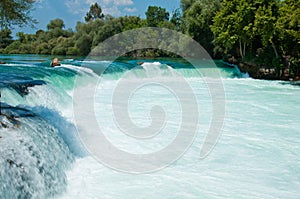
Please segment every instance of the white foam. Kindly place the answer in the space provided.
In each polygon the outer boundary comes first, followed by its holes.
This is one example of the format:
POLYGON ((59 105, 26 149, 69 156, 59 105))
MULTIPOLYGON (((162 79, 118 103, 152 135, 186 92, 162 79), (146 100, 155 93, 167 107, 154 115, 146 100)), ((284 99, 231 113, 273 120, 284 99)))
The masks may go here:
MULTIPOLYGON (((60 198, 141 198, 193 198, 205 197, 214 198, 297 198, 300 185, 298 177, 299 173, 295 168, 299 168, 300 138, 299 130, 300 118, 299 112, 300 108, 298 97, 300 93, 300 88, 289 89, 288 85, 281 85, 280 82, 260 81, 252 79, 223 79, 226 95, 226 115, 224 127, 220 139, 211 153, 204 159, 199 159, 200 151, 210 123, 209 108, 211 102, 205 84, 198 84, 204 79, 194 78, 188 80, 197 96, 201 116, 199 122, 199 132, 193 144, 184 156, 173 164, 161 171, 139 175, 120 173, 104 166, 91 157, 77 159, 73 169, 68 172, 68 191, 60 198)), ((104 127, 107 138, 119 148, 132 152, 142 153, 144 151, 151 152, 146 144, 139 145, 124 138, 127 136, 115 136, 112 127, 115 121, 100 114, 104 112, 108 113, 112 111, 103 111, 104 107, 109 107, 111 95, 115 81, 104 81, 101 93, 96 97, 99 122, 104 127)), ((137 103, 133 109, 133 115, 145 110, 144 118, 148 112, 145 108, 137 109, 149 101, 168 101, 164 94, 159 92, 157 96, 152 96, 150 90, 138 94, 131 99, 137 103)), ((169 142, 157 140, 153 144, 154 148, 161 149, 169 142)), ((167 134, 161 134, 162 138, 168 139, 167 134)), ((175 103, 168 107, 176 109, 175 103)))

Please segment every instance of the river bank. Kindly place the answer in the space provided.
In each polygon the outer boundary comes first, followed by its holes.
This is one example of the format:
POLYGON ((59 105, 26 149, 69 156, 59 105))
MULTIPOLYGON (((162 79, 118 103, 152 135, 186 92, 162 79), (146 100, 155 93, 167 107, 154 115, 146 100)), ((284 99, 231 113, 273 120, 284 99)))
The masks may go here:
POLYGON ((234 58, 227 58, 229 59, 224 59, 223 61, 225 65, 237 67, 241 73, 248 73, 250 77, 255 79, 272 80, 279 80, 288 81, 299 82, 300 80, 299 70, 300 66, 300 61, 295 64, 297 65, 293 71, 290 60, 285 60, 282 64, 276 67, 270 66, 261 66, 258 64, 254 62, 248 61, 241 61, 234 58))

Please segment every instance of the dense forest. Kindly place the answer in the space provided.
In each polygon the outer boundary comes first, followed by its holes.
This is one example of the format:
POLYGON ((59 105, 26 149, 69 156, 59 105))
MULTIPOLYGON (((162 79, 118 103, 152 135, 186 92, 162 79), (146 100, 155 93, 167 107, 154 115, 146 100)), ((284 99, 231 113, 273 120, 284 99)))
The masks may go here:
MULTIPOLYGON (((114 17, 108 14, 104 15, 101 10, 101 6, 96 3, 91 6, 85 17, 85 22, 77 22, 76 29, 64 29, 64 22, 60 19, 54 19, 50 21, 45 30, 38 30, 35 34, 17 33, 17 40, 12 40, 10 26, 0 24, 2 28, 0 32, 0 54, 38 54, 61 55, 78 55, 85 56, 97 45, 113 35, 128 30, 145 27, 157 27, 166 28, 187 34, 202 45, 214 59, 222 59, 233 64, 239 64, 241 70, 249 72, 251 76, 259 78, 278 79, 300 78, 300 1, 296 0, 187 0, 181 0, 181 7, 175 10, 171 14, 164 8, 150 5, 145 13, 146 19, 135 16, 128 16, 114 17)), ((142 57, 175 56, 166 52, 154 49, 139 50, 130 56, 142 57)), ((178 40, 178 46, 182 45, 178 40)), ((32 19, 31 24, 36 22, 32 19)))

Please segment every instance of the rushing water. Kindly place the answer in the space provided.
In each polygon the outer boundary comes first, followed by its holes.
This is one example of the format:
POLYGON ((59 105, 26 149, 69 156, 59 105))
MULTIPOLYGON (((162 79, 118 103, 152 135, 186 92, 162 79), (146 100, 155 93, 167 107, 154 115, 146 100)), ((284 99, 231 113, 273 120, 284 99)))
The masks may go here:
MULTIPOLYGON (((144 174, 133 174, 117 171, 102 164, 85 150, 77 133, 73 110, 73 93, 76 79, 81 88, 88 88, 90 82, 98 80, 104 66, 109 65, 107 61, 64 59, 60 67, 52 68, 48 66, 50 57, 44 56, 15 55, 9 56, 1 55, 0 59, 7 63, 0 65, 1 113, 0 120, 0 198, 158 198, 300 198, 300 88, 280 81, 266 81, 243 78, 235 68, 220 67, 216 69, 220 74, 226 98, 224 123, 221 134, 213 150, 204 158, 199 157, 212 117, 211 113, 212 109, 211 96, 206 85, 207 71, 201 74, 194 68, 179 60, 125 60, 112 63, 102 76, 95 93, 95 115, 100 128, 109 141, 122 150, 132 153, 145 154, 162 149, 174 140, 182 119, 180 102, 189 102, 185 99, 177 100, 176 95, 159 84, 139 87, 131 97, 128 103, 128 113, 137 126, 147 127, 151 122, 150 113, 153 106, 158 105, 162 107, 166 114, 164 126, 160 133, 150 139, 134 139, 120 131, 113 115, 112 99, 117 85, 125 77, 130 83, 137 83, 142 79, 158 80, 175 83, 178 76, 183 77, 190 86, 196 98, 199 111, 199 120, 197 133, 191 145, 183 155, 169 166, 157 171, 144 174)), ((205 62, 198 62, 204 70, 213 70, 205 67, 205 62)), ((115 105, 124 105, 117 101, 115 105)), ((86 103, 83 95, 82 103, 86 103)), ((216 65, 222 66, 221 62, 216 65)))

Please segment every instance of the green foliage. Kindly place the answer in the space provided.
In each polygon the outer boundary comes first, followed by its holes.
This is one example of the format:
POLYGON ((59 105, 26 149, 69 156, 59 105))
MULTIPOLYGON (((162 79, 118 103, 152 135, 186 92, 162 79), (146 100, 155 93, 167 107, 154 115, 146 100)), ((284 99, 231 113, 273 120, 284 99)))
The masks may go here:
POLYGON ((18 32, 17 35, 18 39, 13 42, 4 49, 1 53, 5 53, 36 54, 57 54, 62 55, 67 54, 68 48, 76 46, 75 45, 74 37, 73 39, 74 34, 71 30, 67 30, 61 29, 65 26, 63 20, 59 19, 54 19, 56 20, 51 20, 47 27, 48 31, 39 30, 34 34, 26 34, 22 32, 18 32))
POLYGON ((4 28, 5 29, 9 28, 14 25, 21 26, 29 25, 33 26, 37 22, 29 15, 33 5, 34 1, 35 0, 1 0, 0 3, 0 29, 4 28))
POLYGON ((12 51, 19 51, 18 50, 21 45, 21 42, 18 40, 17 40, 13 42, 4 49, 3 53, 6 54, 17 54, 17 52, 16 53, 12 51))
POLYGON ((177 31, 181 30, 182 18, 182 14, 179 8, 175 10, 174 10, 172 14, 172 16, 170 22, 174 24, 176 28, 177 31))
POLYGON ((104 13, 103 15, 101 7, 98 4, 97 2, 93 4, 92 4, 89 11, 86 15, 85 17, 85 21, 88 22, 98 19, 100 19, 104 18, 104 13))
POLYGON ((94 47, 105 40, 114 35, 120 33, 124 31, 142 27, 143 25, 143 20, 139 18, 141 17, 130 16, 126 16, 124 17, 115 18, 111 18, 108 20, 97 20, 87 24, 78 26, 76 28, 78 32, 82 32, 79 34, 75 34, 77 35, 79 39, 82 35, 82 33, 88 34, 92 36, 93 38, 92 47, 94 47))
POLYGON ((60 46, 57 46, 53 48, 51 52, 52 55, 66 55, 66 49, 64 49, 64 48, 60 46))
POLYGON ((145 14, 146 14, 146 19, 148 26, 157 27, 160 22, 167 21, 169 20, 169 14, 166 10, 165 8, 162 8, 158 6, 149 6, 145 14))
POLYGON ((196 1, 198 0, 180 0, 180 6, 183 12, 184 12, 192 6, 195 2, 196 1))
POLYGON ((296 0, 286 0, 282 2, 282 6, 279 9, 279 17, 276 24, 280 37, 281 49, 283 50, 283 54, 288 55, 290 55, 296 57, 300 57, 300 5, 300 1, 296 0))
POLYGON ((213 19, 214 23, 210 26, 215 36, 215 45, 218 45, 226 49, 225 52, 229 49, 233 49, 237 45, 239 49, 239 55, 243 58, 246 54, 246 47, 250 45, 253 38, 253 27, 255 16, 255 11, 256 9, 254 1, 250 0, 224 0, 222 3, 222 7, 220 11, 216 13, 216 15, 213 19))
MULTIPOLYGON (((276 62, 272 60, 275 58, 274 57, 273 50, 272 52, 272 47, 270 46, 268 46, 264 48, 259 48, 257 54, 255 62, 260 66, 265 67, 270 67, 274 64, 271 64, 276 62), (265 64, 268 63, 268 65, 265 64)), ((278 57, 277 60, 278 62, 278 57)))
POLYGON ((35 53, 38 54, 51 54, 51 49, 49 45, 47 44, 49 43, 44 42, 40 44, 36 47, 35 53))
POLYGON ((54 55, 66 55, 69 50, 69 48, 74 46, 75 44, 74 40, 73 39, 69 37, 69 38, 61 36, 59 37, 53 41, 56 42, 56 43, 52 49, 51 54, 54 55))
POLYGON ((80 54, 79 49, 75 47, 69 47, 66 52, 66 55, 76 55, 80 54))
POLYGON ((32 52, 32 50, 33 46, 29 44, 21 44, 18 49, 18 51, 15 51, 19 54, 31 54, 32 52))
POLYGON ((131 29, 140 28, 143 26, 143 21, 140 17, 132 16, 127 16, 123 17, 120 17, 121 22, 122 26, 122 31, 131 30, 131 29))
POLYGON ((277 59, 278 55, 277 49, 275 45, 275 40, 277 40, 278 31, 276 26, 276 22, 278 18, 279 1, 275 0, 271 0, 273 1, 268 1, 268 4, 263 1, 259 3, 255 4, 259 6, 255 13, 254 27, 253 30, 255 35, 260 37, 261 38, 261 42, 264 47, 267 47, 270 43, 272 46, 276 57, 277 59))
POLYGON ((266 47, 271 45, 275 56, 278 57, 278 51, 276 45, 278 42, 278 29, 276 26, 276 22, 278 18, 278 11, 280 3, 278 0, 271 0, 267 1, 263 0, 258 0, 254 1, 250 0, 224 0, 222 3, 222 8, 213 19, 214 23, 211 27, 215 37, 215 45, 225 49, 225 51, 235 49, 233 48, 238 48, 239 54, 234 54, 243 58, 248 54, 256 50, 251 48, 255 45, 257 47, 266 47))
POLYGON ((26 34, 23 32, 18 32, 17 35, 18 39, 20 42, 25 44, 30 43, 36 40, 36 36, 33 34, 26 34))
POLYGON ((11 32, 12 34, 11 30, 7 29, 3 29, 5 30, 0 30, 0 48, 6 48, 11 42, 12 44, 12 39, 11 32))
POLYGON ((183 18, 184 24, 182 28, 182 30, 191 36, 191 37, 197 41, 211 54, 213 53, 213 49, 214 47, 212 43, 213 39, 214 39, 213 34, 210 28, 210 27, 213 23, 213 16, 214 18, 216 12, 220 10, 221 4, 221 0, 198 0, 193 2, 193 4, 188 6, 188 8, 185 8, 185 12, 183 14, 183 18))
POLYGON ((261 40, 263 45, 266 46, 272 41, 276 33, 275 25, 278 14, 278 6, 276 5, 277 1, 270 1, 271 3, 267 5, 265 5, 259 6, 255 13, 254 28, 253 27, 254 33, 254 34, 259 35, 261 36, 261 40))
POLYGON ((63 29, 65 27, 64 23, 62 19, 53 19, 55 20, 51 20, 49 24, 48 23, 47 28, 48 30, 63 29))
POLYGON ((76 42, 76 47, 79 51, 81 56, 82 55, 86 55, 90 52, 92 44, 92 37, 86 34, 83 34, 76 42))

